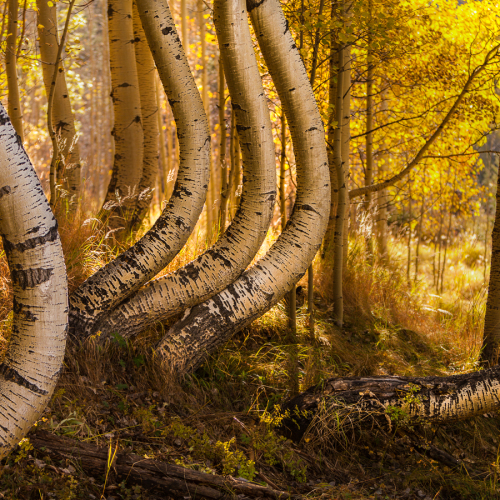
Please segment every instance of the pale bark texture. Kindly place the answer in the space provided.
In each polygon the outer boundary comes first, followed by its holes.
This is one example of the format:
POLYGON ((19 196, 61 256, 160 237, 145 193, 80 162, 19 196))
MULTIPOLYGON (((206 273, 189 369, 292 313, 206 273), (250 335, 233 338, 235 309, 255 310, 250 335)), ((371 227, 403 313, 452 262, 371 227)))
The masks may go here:
POLYGON ((286 136, 287 138, 286 129, 286 122, 285 113, 282 108, 281 115, 281 144, 280 165, 279 188, 280 213, 281 221, 281 231, 284 231, 287 223, 286 196, 286 136))
MULTIPOLYGON (((63 64, 60 62, 55 86, 52 109, 52 125, 58 141, 60 154, 65 160, 59 163, 60 167, 57 173, 57 181, 68 194, 70 201, 70 207, 76 208, 76 202, 80 192, 81 171, 80 152, 76 133, 74 116, 68 91, 63 64)), ((37 0, 38 18, 38 33, 40 40, 40 53, 42 64, 43 79, 47 98, 50 94, 58 50, 57 10, 55 2, 50 6, 46 0, 37 0)))
POLYGON ((133 212, 137 199, 137 194, 143 171, 143 130, 139 84, 135 57, 132 0, 108 0, 108 27, 110 50, 110 63, 112 90, 111 95, 113 101, 114 115, 114 125, 112 133, 114 139, 115 151, 112 175, 108 188, 103 207, 109 210, 109 223, 112 228, 125 227, 133 212))
POLYGON ((325 435, 331 432, 342 432, 337 423, 345 419, 341 412, 345 410, 347 425, 371 428, 375 422, 385 426, 407 425, 440 423, 465 419, 491 412, 497 412, 500 407, 500 366, 492 369, 466 374, 444 377, 404 377, 394 376, 366 378, 355 377, 331 379, 318 386, 313 387, 282 405, 282 412, 288 411, 291 418, 286 418, 283 422, 283 431, 295 440, 299 440, 307 430, 325 435))
POLYGON ((150 283, 117 309, 100 324, 95 327, 105 335, 116 331, 126 338, 133 335, 153 324, 208 299, 235 281, 251 262, 264 240, 272 217, 276 192, 275 153, 269 112, 251 40, 244 4, 241 0, 219 0, 215 2, 214 20, 221 49, 221 56, 235 113, 237 128, 242 146, 245 176, 241 206, 232 223, 213 247, 189 264, 171 274, 150 283))
MULTIPOLYGON (((338 126, 336 119, 337 99, 337 86, 341 73, 338 60, 339 50, 339 43, 335 38, 333 33, 331 33, 329 65, 329 106, 331 110, 327 125, 327 146, 331 185, 331 202, 329 220, 327 229, 323 243, 321 254, 322 258, 333 249, 333 245, 338 198, 338 194, 337 175, 335 169, 334 154, 334 150, 333 146, 335 137, 335 131, 338 126)), ((335 20, 335 2, 332 2, 331 17, 335 20)))
MULTIPOLYGON (((225 78, 222 57, 219 57, 219 79, 218 83, 219 87, 219 116, 220 138, 220 165, 221 181, 219 217, 220 230, 224 231, 225 227, 226 215, 229 191, 228 188, 228 177, 226 157, 226 141, 225 102, 225 78)), ((231 133, 233 130, 234 112, 231 115, 231 133)), ((212 178, 212 182, 216 179, 212 178)))
POLYGON ((19 10, 18 0, 8 0, 8 12, 7 43, 5 57, 5 65, 7 78, 8 96, 8 113, 14 127, 23 142, 24 140, 22 110, 20 102, 17 69, 17 42, 18 20, 18 8, 19 10))
POLYGON ((67 329, 68 309, 66 270, 57 228, 57 223, 50 209, 37 176, 4 108, 0 105, 0 231, 12 278, 14 298, 14 316, 11 341, 4 360, 0 365, 0 456, 5 456, 16 443, 24 436, 46 407, 54 389, 64 356, 67 329))
POLYGON ((137 201, 134 213, 129 225, 130 229, 137 230, 141 224, 150 206, 158 174, 159 146, 159 137, 158 118, 159 110, 156 98, 156 90, 155 86, 156 72, 154 60, 148 45, 136 5, 134 2, 133 11, 133 19, 135 54, 139 86, 141 109, 144 142, 143 151, 142 176, 139 184, 137 201))
POLYGON ((338 202, 335 221, 334 244, 333 283, 333 312, 336 323, 341 329, 343 322, 343 295, 342 290, 344 254, 343 250, 344 244, 345 220, 347 195, 346 188, 346 179, 342 154, 342 133, 343 99, 344 92, 343 83, 344 47, 339 45, 338 57, 339 73, 337 87, 336 115, 337 127, 334 134, 333 157, 337 181, 338 191, 337 196, 338 202))
POLYGON ((492 246, 490 276, 488 288, 483 338, 483 349, 481 353, 481 360, 491 366, 498 364, 500 351, 500 174, 498 178, 496 197, 496 212, 492 235, 492 246))
POLYGON ((70 330, 73 335, 83 337, 91 333, 95 322, 151 279, 170 262, 184 245, 196 224, 203 207, 208 182, 210 137, 202 101, 178 37, 166 0, 137 0, 138 10, 163 84, 176 121, 181 153, 181 159, 175 189, 167 205, 154 225, 139 242, 84 282, 71 296, 70 321, 70 330))
MULTIPOLYGON (((342 159, 345 176, 346 190, 344 221, 343 238, 343 267, 345 268, 347 264, 349 228, 350 206, 350 202, 348 194, 348 180, 350 176, 350 145, 351 135, 350 131, 351 111, 351 45, 345 45, 344 50, 343 79, 342 122, 341 141, 342 159)), ((351 14, 348 11, 348 16, 351 14)))
MULTIPOLYGON (((263 314, 283 297, 305 273, 320 245, 327 225, 330 202, 330 187, 327 156, 323 125, 305 68, 290 32, 278 0, 267 0, 263 2, 251 0, 247 4, 253 26, 263 55, 285 110, 294 146, 297 165, 298 190, 294 210, 285 230, 264 257, 225 290, 208 301, 187 311, 183 319, 170 330, 161 346, 161 352, 179 375, 190 372, 204 362, 208 355, 221 345, 233 334, 263 314)), ((234 0, 229 3, 246 18, 244 1, 234 0)), ((220 0, 215 5, 222 9, 226 1, 220 0)))
POLYGON ((234 215, 239 205, 241 197, 240 183, 241 173, 241 150, 237 130, 235 130, 231 137, 232 138, 230 146, 231 150, 230 157, 231 155, 231 168, 229 173, 228 188, 229 195, 228 198, 228 213, 229 217, 234 218, 234 215))

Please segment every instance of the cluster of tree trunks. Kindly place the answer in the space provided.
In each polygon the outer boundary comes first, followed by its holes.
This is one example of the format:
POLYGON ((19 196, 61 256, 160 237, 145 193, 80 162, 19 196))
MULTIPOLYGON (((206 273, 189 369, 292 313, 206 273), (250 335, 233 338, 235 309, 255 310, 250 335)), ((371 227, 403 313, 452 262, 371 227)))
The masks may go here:
MULTIPOLYGON (((329 219, 335 216, 334 235, 336 280, 335 311, 338 323, 342 324, 342 266, 345 259, 345 222, 349 198, 381 191, 401 179, 418 163, 467 94, 470 85, 497 52, 492 51, 481 66, 472 71, 464 89, 429 140, 400 174, 382 183, 369 185, 347 193, 345 147, 348 142, 348 112, 344 109, 349 81, 348 50, 341 45, 332 50, 332 72, 337 72, 337 86, 329 92, 334 99, 337 127, 327 131, 335 146, 328 159, 323 125, 309 78, 278 0, 214 0, 214 19, 220 46, 222 67, 230 92, 245 176, 239 212, 218 242, 198 259, 161 280, 149 281, 176 256, 193 230, 205 203, 210 173, 210 135, 206 113, 166 0, 136 0, 134 11, 131 0, 110 0, 108 9, 110 32, 112 91, 115 108, 115 162, 106 205, 119 227, 137 228, 146 210, 157 157, 156 89, 152 69, 155 64, 176 120, 181 162, 173 195, 152 229, 133 246, 82 284, 69 299, 69 331, 78 340, 101 330, 104 338, 117 330, 124 336, 131 336, 148 326, 179 312, 186 312, 156 347, 179 376, 195 370, 215 349, 282 299, 308 269, 323 240, 329 219), (282 104, 291 135, 297 167, 297 193, 293 211, 278 240, 254 266, 246 270, 262 243, 271 219, 276 193, 274 148, 269 114, 251 40, 248 16, 282 104), (134 195, 134 188, 144 189, 144 197, 134 195), (332 184, 335 201, 331 206, 332 184)), ((0 107, 0 228, 14 284, 14 336, 0 371, 0 453, 5 454, 37 418, 51 395, 63 357, 68 319, 66 274, 55 220, 22 144, 21 129, 16 133, 4 109, 0 107)), ((416 420, 437 421, 464 418, 497 409, 499 388, 497 368, 468 375, 443 378, 334 379, 301 395, 284 406, 290 410, 289 433, 303 432, 317 412, 336 413, 339 404, 388 417, 390 408, 400 409, 409 423, 416 420)), ((50 117, 59 135, 74 143, 74 122, 61 68, 52 51, 57 43, 54 11, 41 6, 47 23, 39 28, 48 64, 56 65, 50 84, 61 97, 61 109, 50 117)), ((64 153, 76 167, 65 173, 70 193, 78 191, 78 149, 67 149, 64 153)), ((16 123, 18 108, 13 100, 12 117, 16 123)), ((9 10, 15 11, 17 2, 9 1, 9 10)))

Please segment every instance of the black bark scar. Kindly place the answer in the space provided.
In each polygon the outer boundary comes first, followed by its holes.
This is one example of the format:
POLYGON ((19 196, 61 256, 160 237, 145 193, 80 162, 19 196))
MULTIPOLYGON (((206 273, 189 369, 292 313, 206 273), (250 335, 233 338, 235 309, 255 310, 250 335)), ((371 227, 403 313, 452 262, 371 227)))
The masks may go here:
POLYGON ((49 280, 53 273, 53 268, 46 269, 42 268, 31 268, 24 270, 13 270, 11 274, 14 284, 19 285, 24 291, 28 288, 32 288, 49 280))
POLYGON ((250 12, 261 5, 266 1, 264 0, 247 0, 246 5, 247 3, 247 11, 250 12))
POLYGON ((7 380, 11 381, 32 391, 38 394, 43 395, 47 395, 48 391, 41 389, 36 385, 30 382, 16 371, 14 368, 8 366, 3 362, 0 366, 0 374, 7 380))
POLYGON ((5 186, 1 188, 0 189, 0 198, 11 193, 11 187, 9 186, 5 186))
POLYGON ((46 243, 55 241, 58 237, 58 228, 57 223, 44 235, 35 237, 19 243, 12 243, 4 237, 3 240, 4 248, 7 254, 15 250, 20 252, 24 252, 27 250, 33 249, 46 243))

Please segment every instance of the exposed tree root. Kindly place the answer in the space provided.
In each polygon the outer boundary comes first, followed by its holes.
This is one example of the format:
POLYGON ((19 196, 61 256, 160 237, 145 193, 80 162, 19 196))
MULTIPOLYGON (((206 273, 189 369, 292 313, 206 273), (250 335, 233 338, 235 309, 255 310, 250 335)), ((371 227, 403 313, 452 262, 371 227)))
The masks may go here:
POLYGON ((39 431, 30 436, 30 441, 34 448, 55 459, 70 459, 76 462, 87 474, 104 476, 107 471, 115 478, 144 486, 151 490, 173 498, 214 499, 233 499, 236 493, 239 498, 267 498, 279 500, 300 500, 302 496, 275 490, 247 481, 229 476, 223 477, 188 469, 156 460, 143 458, 137 455, 121 452, 115 452, 114 446, 110 448, 99 447, 93 444, 81 442, 55 435, 45 431, 39 431))

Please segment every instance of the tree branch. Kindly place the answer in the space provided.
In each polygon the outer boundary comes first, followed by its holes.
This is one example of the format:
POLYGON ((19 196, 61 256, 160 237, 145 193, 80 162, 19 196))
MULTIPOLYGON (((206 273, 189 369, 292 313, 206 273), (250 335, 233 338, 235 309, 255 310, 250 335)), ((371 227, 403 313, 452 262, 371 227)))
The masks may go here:
POLYGON ((488 53, 483 63, 474 70, 469 77, 462 91, 440 124, 431 136, 422 147, 412 161, 400 172, 391 178, 378 184, 374 184, 361 188, 354 189, 349 192, 349 198, 352 199, 366 194, 380 191, 391 186, 406 176, 423 158, 425 154, 435 141, 449 121, 456 110, 463 100, 474 80, 486 67, 494 56, 496 56, 500 47, 500 43, 488 52, 488 53))

